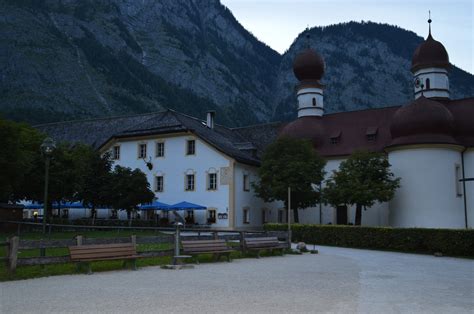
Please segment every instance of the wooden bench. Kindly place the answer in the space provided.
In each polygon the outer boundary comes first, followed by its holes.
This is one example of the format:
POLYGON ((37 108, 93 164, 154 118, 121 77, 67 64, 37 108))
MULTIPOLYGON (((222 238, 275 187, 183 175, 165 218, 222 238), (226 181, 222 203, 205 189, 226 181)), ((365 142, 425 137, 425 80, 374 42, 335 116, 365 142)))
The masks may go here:
POLYGON ((244 248, 247 250, 253 250, 257 251, 257 258, 261 257, 260 256, 260 251, 265 250, 269 250, 272 255, 274 250, 280 250, 282 256, 284 251, 287 247, 287 243, 279 241, 277 237, 260 237, 258 238, 244 238, 244 248))
POLYGON ((88 274, 92 274, 90 262, 94 261, 115 260, 124 260, 123 265, 125 268, 127 261, 131 261, 133 271, 137 269, 136 263, 136 259, 142 256, 137 255, 135 243, 123 243, 121 244, 88 245, 72 246, 68 247, 70 254, 70 260, 77 263, 77 271, 79 271, 82 264, 86 264, 87 266, 88 274))
POLYGON ((196 263, 199 264, 197 257, 197 255, 202 254, 214 254, 214 260, 217 261, 221 255, 226 255, 229 263, 231 261, 230 254, 235 251, 235 250, 228 246, 225 240, 190 240, 188 241, 181 241, 183 252, 185 254, 193 256, 196 263))

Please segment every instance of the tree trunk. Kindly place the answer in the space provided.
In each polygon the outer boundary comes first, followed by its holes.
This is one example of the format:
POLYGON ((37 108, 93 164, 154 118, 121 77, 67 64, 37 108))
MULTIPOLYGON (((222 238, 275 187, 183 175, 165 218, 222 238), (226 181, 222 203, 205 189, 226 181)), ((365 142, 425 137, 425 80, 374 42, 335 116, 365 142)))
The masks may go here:
POLYGON ((293 209, 294 223, 299 223, 299 213, 298 209, 293 209))
POLYGON ((360 204, 356 204, 356 212, 355 221, 355 225, 360 226, 361 224, 362 209, 362 205, 360 204))

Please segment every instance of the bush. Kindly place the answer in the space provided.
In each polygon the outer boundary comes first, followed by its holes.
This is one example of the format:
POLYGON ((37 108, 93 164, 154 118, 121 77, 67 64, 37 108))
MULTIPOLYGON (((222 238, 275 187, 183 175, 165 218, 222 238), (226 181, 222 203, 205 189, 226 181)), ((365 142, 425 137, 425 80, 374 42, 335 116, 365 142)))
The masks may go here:
MULTIPOLYGON (((292 224, 292 240, 314 244, 355 248, 385 250, 416 253, 432 254, 440 251, 443 255, 456 256, 474 257, 474 230, 470 229, 444 229, 410 228, 371 227, 316 225, 312 225, 292 224)), ((287 230, 287 224, 265 224, 263 228, 267 231, 287 230)))

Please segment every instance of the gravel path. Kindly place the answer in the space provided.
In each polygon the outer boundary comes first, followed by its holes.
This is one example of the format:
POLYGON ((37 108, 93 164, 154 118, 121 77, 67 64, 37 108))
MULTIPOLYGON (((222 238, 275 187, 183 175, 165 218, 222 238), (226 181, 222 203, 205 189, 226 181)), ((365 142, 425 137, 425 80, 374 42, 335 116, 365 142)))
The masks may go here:
POLYGON ((249 259, 235 260, 231 263, 200 264, 193 269, 177 270, 163 270, 157 267, 142 268, 137 271, 124 270, 86 275, 70 275, 0 283, 0 313, 207 313, 295 313, 320 312, 343 313, 474 313, 474 260, 361 250, 326 247, 318 247, 320 255, 291 255, 249 259))

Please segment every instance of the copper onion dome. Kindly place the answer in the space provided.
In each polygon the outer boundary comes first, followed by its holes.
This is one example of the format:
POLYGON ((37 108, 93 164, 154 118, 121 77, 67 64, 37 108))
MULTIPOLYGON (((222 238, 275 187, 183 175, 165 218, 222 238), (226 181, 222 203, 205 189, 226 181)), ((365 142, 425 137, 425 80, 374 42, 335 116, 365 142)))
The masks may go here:
POLYGON ((390 146, 396 145, 419 144, 435 143, 442 144, 457 144, 453 137, 454 129, 454 119, 450 111, 442 104, 436 101, 431 100, 421 96, 410 104, 399 108, 394 115, 390 127, 392 139, 390 146))
POLYGON ((323 124, 322 117, 316 116, 303 116, 287 124, 282 130, 279 135, 279 137, 286 137, 298 139, 303 139, 310 140, 314 147, 320 146, 323 142, 324 136, 324 129, 323 124))
POLYGON ((434 40, 431 34, 431 19, 429 19, 428 22, 430 26, 429 29, 429 34, 426 40, 417 47, 412 58, 412 65, 411 70, 413 73, 422 68, 434 67, 438 67, 442 68, 449 69, 450 66, 448 53, 442 43, 438 41, 434 40))

